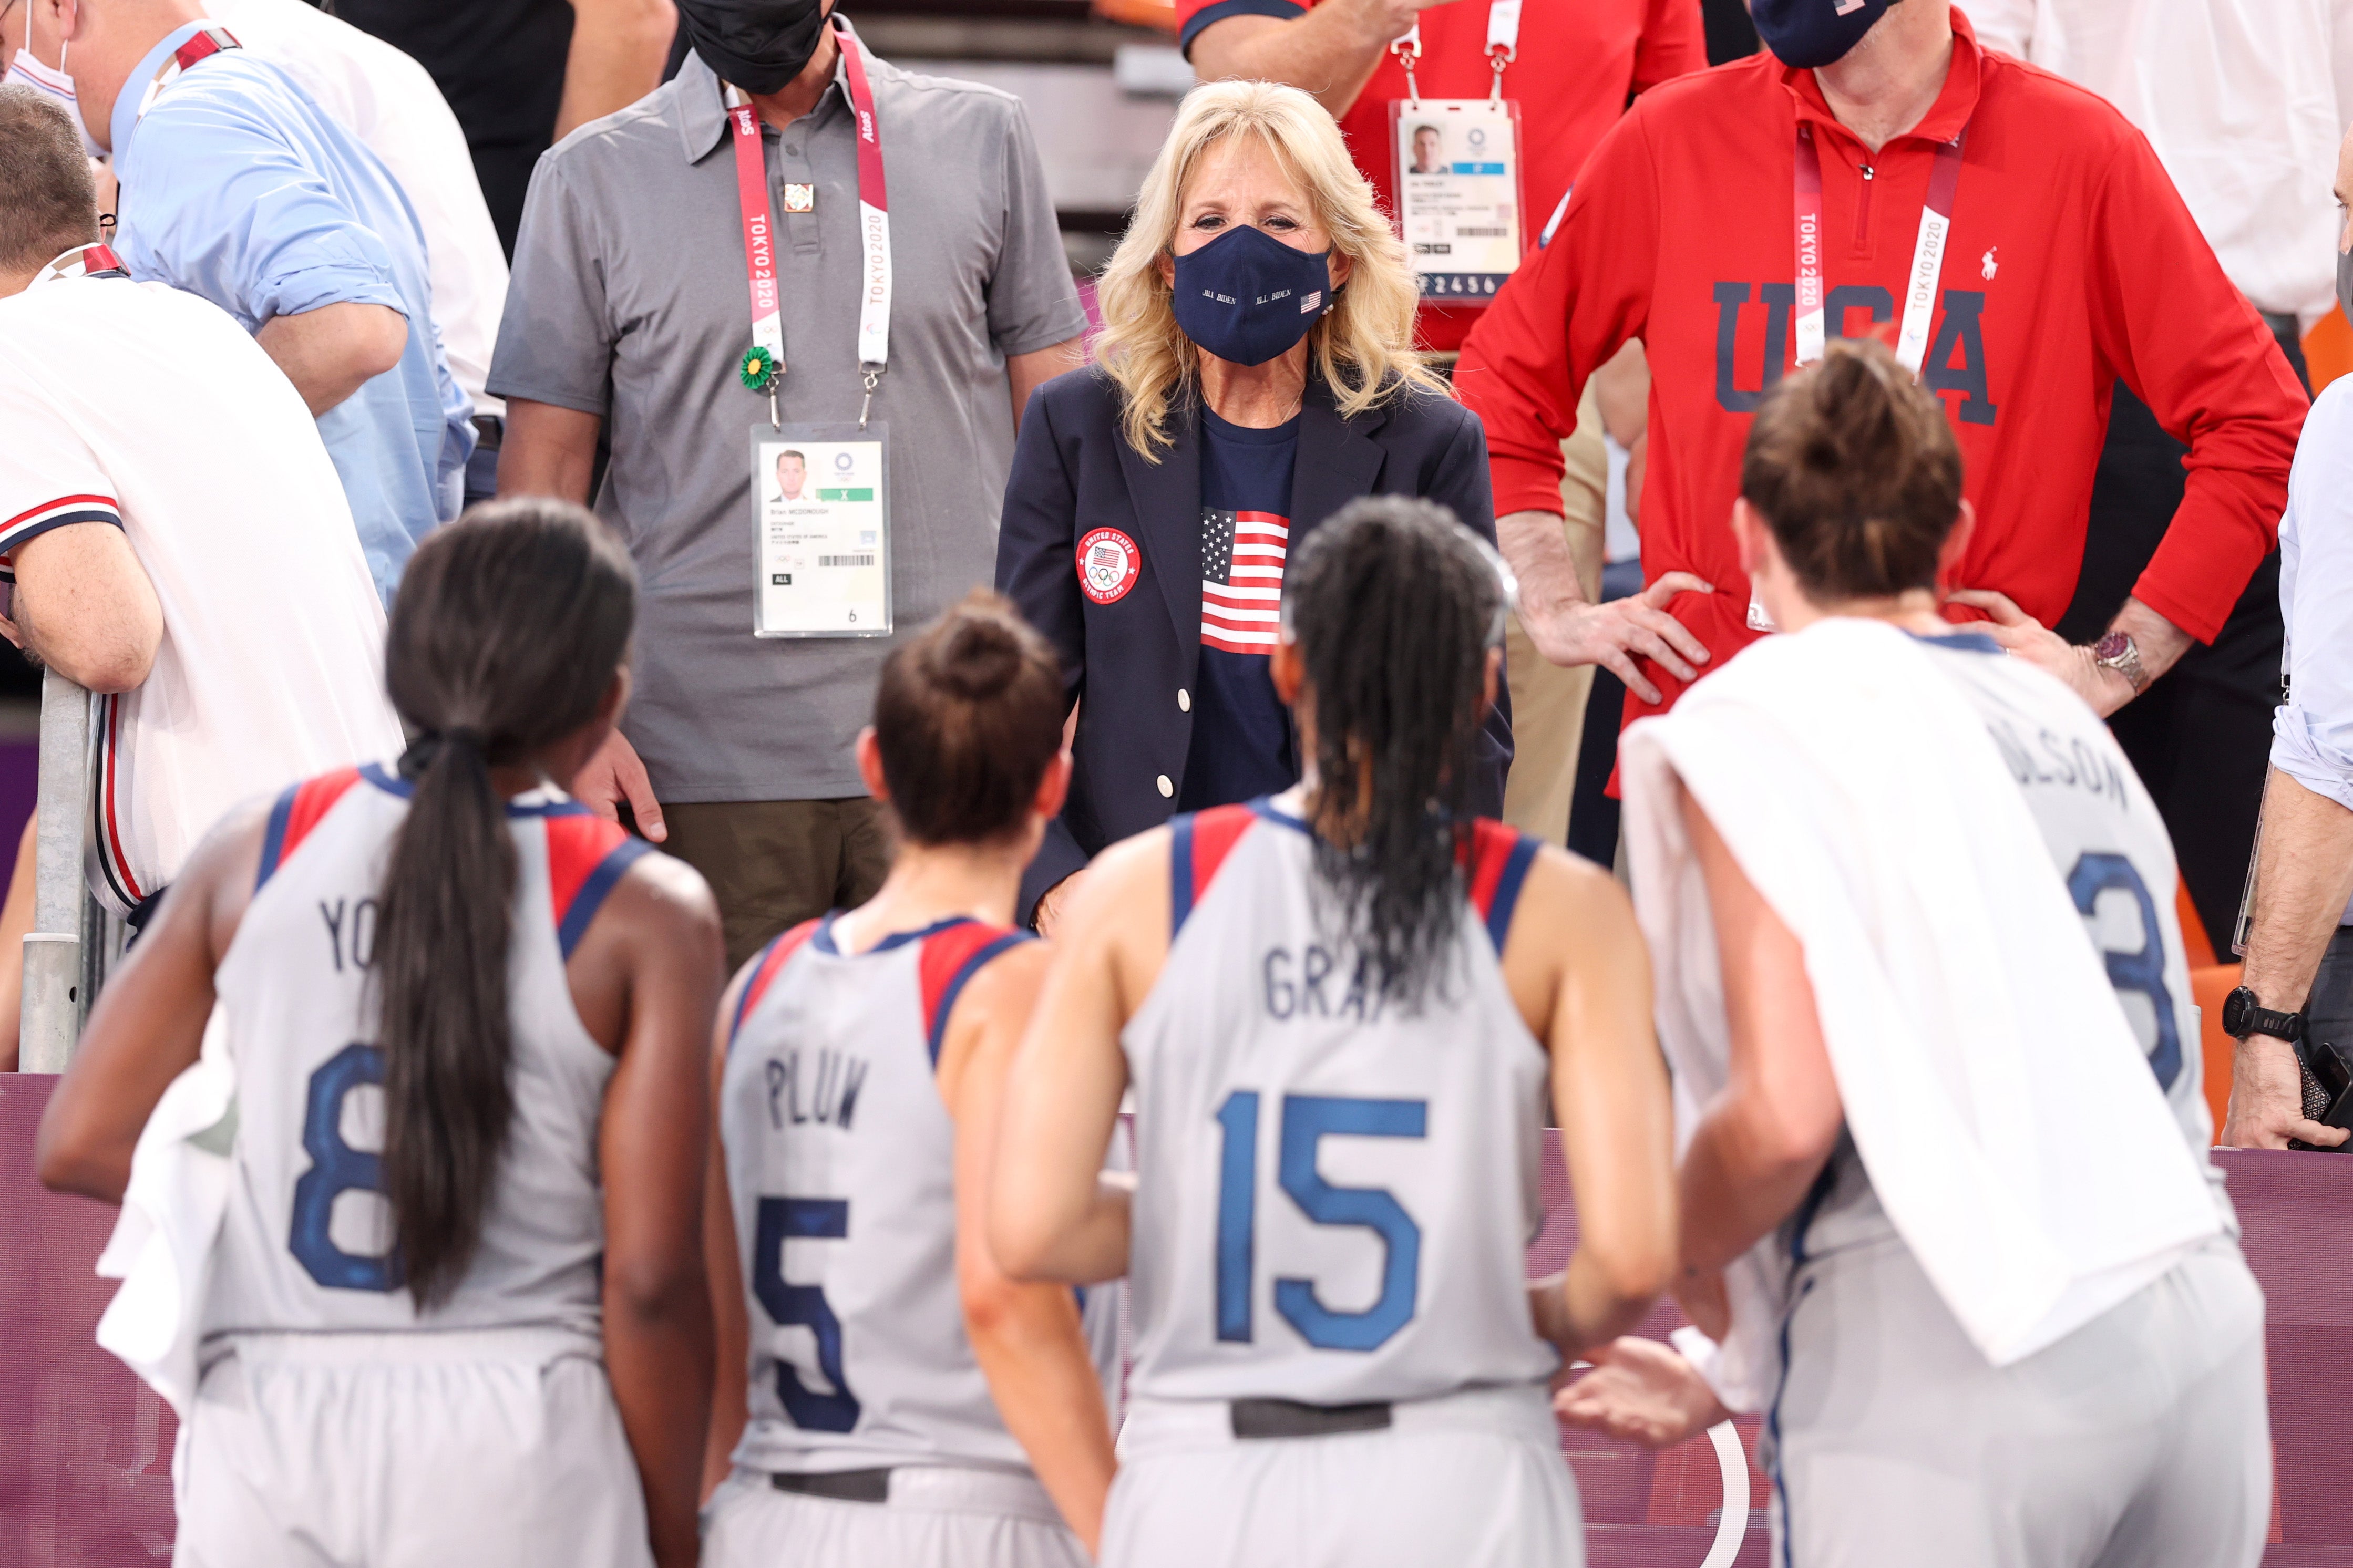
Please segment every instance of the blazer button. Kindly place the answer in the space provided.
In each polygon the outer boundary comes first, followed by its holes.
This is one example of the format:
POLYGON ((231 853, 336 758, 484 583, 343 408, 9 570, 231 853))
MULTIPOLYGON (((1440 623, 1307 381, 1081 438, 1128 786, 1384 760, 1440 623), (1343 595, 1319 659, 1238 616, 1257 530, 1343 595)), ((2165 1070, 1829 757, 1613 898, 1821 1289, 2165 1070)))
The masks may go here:
POLYGON ((1181 712, 1189 712, 1190 707, 1190 700, 1189 694, 1185 689, 1179 689, 1176 695, 1176 702, 1181 712))
POLYGON ((1157 776, 1155 782, 1158 792, 1165 798, 1172 797, 1174 793, 1173 785, 1169 778, 1165 773, 1157 776))

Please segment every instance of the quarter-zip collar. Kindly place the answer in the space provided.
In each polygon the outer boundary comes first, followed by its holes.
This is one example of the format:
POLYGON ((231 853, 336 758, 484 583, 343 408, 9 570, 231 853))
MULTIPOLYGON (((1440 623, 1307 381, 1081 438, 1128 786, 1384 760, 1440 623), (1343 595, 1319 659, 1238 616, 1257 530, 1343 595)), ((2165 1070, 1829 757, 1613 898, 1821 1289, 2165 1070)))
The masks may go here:
POLYGON ((1876 164, 1902 142, 1914 140, 1931 144, 1950 141, 1963 131, 1977 109, 1981 87, 1982 54, 1968 16, 1956 5, 1950 13, 1954 48, 1944 86, 1926 115, 1910 131, 1894 138, 1874 154, 1832 112, 1812 70, 1778 66, 1779 77, 1794 100, 1797 121, 1815 124, 1819 132, 1849 149, 1854 163, 1876 164))

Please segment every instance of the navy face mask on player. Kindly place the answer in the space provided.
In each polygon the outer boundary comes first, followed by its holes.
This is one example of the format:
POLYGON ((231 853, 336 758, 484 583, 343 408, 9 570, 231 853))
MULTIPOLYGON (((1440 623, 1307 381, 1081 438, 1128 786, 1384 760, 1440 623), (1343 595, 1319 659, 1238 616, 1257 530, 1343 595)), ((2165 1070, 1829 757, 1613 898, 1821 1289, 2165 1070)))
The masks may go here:
POLYGON ((1750 17, 1766 47, 1787 67, 1811 69, 1836 62, 1849 52, 1894 0, 1752 0, 1750 17))
POLYGON ((1278 357, 1298 342, 1330 305, 1329 252, 1303 252, 1289 247, 1253 226, 1238 226, 1194 252, 1175 257, 1172 305, 1177 322, 1196 345, 1219 358, 1244 366, 1259 365, 1278 357))

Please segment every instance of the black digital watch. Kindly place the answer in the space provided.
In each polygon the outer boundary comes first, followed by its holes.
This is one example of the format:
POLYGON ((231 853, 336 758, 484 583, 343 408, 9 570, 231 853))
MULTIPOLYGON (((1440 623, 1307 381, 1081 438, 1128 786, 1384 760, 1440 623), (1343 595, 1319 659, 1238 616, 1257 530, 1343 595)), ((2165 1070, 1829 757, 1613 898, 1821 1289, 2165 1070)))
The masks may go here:
POLYGON ((2294 1042, 2302 1041, 2307 1024, 2304 1013, 2269 1010, 2258 1005, 2255 992, 2242 984, 2230 993, 2223 1005, 2221 1019, 2225 1034, 2242 1041, 2252 1035, 2265 1035, 2294 1042))

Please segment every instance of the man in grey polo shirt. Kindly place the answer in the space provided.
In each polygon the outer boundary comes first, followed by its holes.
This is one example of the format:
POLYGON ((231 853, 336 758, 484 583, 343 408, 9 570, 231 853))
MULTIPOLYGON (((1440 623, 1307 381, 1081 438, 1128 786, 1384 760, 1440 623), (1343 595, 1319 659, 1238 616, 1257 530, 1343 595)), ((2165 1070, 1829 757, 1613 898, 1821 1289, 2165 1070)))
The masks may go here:
MULTIPOLYGON (((771 406, 739 374, 754 341, 744 217, 723 80, 745 89, 761 122, 785 370, 773 387, 783 426, 857 425, 865 394, 860 338, 865 259, 849 27, 826 0, 680 0, 681 21, 694 47, 674 79, 630 108, 579 129, 542 158, 530 187, 489 387, 509 402, 499 490, 586 499, 601 424, 611 453, 595 506, 627 539, 643 579, 633 699, 625 727, 578 784, 583 799, 608 811, 626 798, 641 830, 702 870, 721 900, 732 962, 798 920, 869 898, 887 868, 880 806, 865 795, 851 751, 892 637, 755 638, 755 505, 773 501, 773 454, 756 496, 749 433, 771 406)), ((900 71, 859 47, 887 174, 891 279, 887 368, 872 392, 871 418, 887 426, 888 557, 893 627, 910 632, 993 573, 996 532, 1017 416, 1033 386, 1075 363, 1085 322, 1019 102, 988 88, 900 71)))

